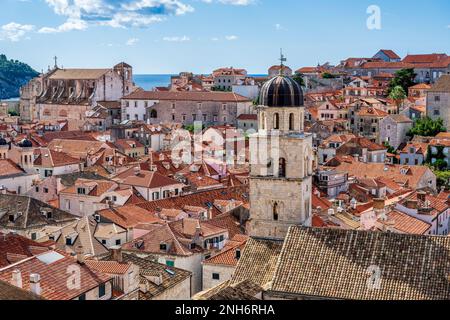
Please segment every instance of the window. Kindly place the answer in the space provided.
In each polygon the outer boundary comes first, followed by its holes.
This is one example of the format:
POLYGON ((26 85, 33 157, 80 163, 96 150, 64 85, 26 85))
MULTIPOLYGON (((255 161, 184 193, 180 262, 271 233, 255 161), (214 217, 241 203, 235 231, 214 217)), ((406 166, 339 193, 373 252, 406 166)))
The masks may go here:
POLYGON ((83 293, 83 294, 79 296, 78 300, 82 301, 86 300, 86 294, 83 293))
POLYGON ((176 107, 175 103, 172 103, 172 108, 174 111, 176 107))
POLYGON ((275 129, 279 129, 279 115, 280 114, 276 113, 274 115, 274 124, 273 128, 275 129))
POLYGON ((284 177, 282 178, 286 177, 286 160, 284 158, 280 158, 279 161, 279 177, 284 177))
POLYGON ((39 187, 35 187, 35 192, 39 192, 39 187))
POLYGON ((222 104, 222 109, 225 110, 226 110, 227 106, 227 104, 222 104))
POLYGON ((278 204, 276 203, 274 203, 273 208, 273 219, 274 221, 278 221, 279 216, 278 213, 278 204))
POLYGON ((77 192, 78 194, 82 194, 85 195, 86 193, 86 189, 84 188, 77 188, 77 192))
POLYGON ((440 115, 440 111, 438 110, 434 110, 433 113, 435 116, 439 116, 440 115))
POLYGON ((160 195, 159 192, 153 192, 152 195, 152 200, 159 200, 160 195))
POLYGON ((172 121, 175 121, 175 116, 176 115, 172 114, 172 121))
POLYGON ((72 239, 69 237, 67 237, 66 240, 66 245, 71 246, 72 244, 72 239))
POLYGON ((31 240, 36 240, 37 238, 37 237, 36 233, 32 233, 31 236, 31 240))
POLYGON ((152 109, 150 113, 150 118, 154 119, 157 118, 157 111, 154 109, 152 109))
POLYGON ((439 102, 440 100, 440 96, 436 95, 434 98, 435 103, 436 102, 439 102))
POLYGON ((161 243, 160 246, 160 250, 163 251, 167 251, 167 244, 165 243, 161 243))
POLYGON ((102 239, 104 240, 101 240, 101 242, 103 245, 107 245, 105 244, 107 243, 106 240, 102 239))
POLYGON ((101 284, 99 287, 99 298, 100 298, 104 296, 105 296, 106 292, 106 288, 105 284, 101 284))
POLYGON ((220 280, 220 274, 218 273, 212 273, 212 279, 215 280, 220 280))
POLYGON ((290 113, 289 118, 289 130, 294 130, 294 114, 292 113, 290 113))
POLYGON ((138 102, 136 101, 134 101, 134 107, 137 108, 138 106, 138 102))
POLYGON ((192 114, 192 120, 195 121, 196 121, 196 114, 192 114))

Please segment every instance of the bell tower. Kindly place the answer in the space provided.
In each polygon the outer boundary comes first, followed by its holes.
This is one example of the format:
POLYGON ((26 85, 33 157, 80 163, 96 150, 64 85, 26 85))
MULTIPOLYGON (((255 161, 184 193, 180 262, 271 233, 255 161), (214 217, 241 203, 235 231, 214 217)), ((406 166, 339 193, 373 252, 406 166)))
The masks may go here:
POLYGON ((311 217, 312 163, 313 154, 312 149, 312 135, 304 132, 304 118, 303 95, 301 87, 292 79, 281 74, 267 81, 261 89, 260 100, 261 105, 257 107, 258 113, 259 131, 250 136, 250 159, 251 163, 250 178, 250 211, 249 232, 250 236, 275 239, 284 239, 291 225, 308 225, 311 217))

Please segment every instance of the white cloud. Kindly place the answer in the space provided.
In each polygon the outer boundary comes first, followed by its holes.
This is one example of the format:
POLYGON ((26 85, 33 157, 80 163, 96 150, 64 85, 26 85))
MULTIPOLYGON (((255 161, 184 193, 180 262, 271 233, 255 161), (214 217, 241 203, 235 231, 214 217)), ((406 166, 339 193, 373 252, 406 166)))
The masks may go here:
POLYGON ((278 31, 286 30, 285 27, 278 23, 276 24, 275 25, 275 29, 278 31))
POLYGON ((256 0, 201 0, 206 3, 211 3, 216 2, 228 5, 243 6, 247 6, 256 3, 256 0))
POLYGON ((215 37, 211 38, 211 41, 219 41, 219 38, 215 37))
POLYGON ((131 39, 127 40, 126 45, 129 46, 133 46, 137 44, 140 40, 137 38, 129 38, 131 39))
POLYGON ((131 27, 146 27, 153 23, 163 21, 167 16, 176 15, 182 15, 194 11, 193 7, 178 0, 44 0, 53 10, 58 15, 67 17, 67 22, 59 27, 49 27, 41 28, 42 32, 60 32, 74 30, 84 30, 90 25, 99 25, 124 28, 131 27), (83 24, 79 23, 81 20, 83 24))
POLYGON ((225 39, 229 41, 233 41, 238 39, 238 37, 234 35, 228 35, 230 36, 226 36, 225 39))
POLYGON ((75 30, 84 30, 88 28, 88 24, 84 21, 79 19, 75 19, 69 18, 66 22, 59 26, 55 28, 49 27, 44 27, 38 30, 39 33, 54 33, 65 32, 75 30))
POLYGON ((36 26, 30 25, 25 25, 13 22, 9 23, 0 27, 0 40, 8 40, 14 42, 20 41, 27 33, 33 31, 35 27, 36 26))
POLYGON ((190 41, 190 38, 186 36, 178 37, 180 36, 175 36, 171 37, 164 37, 163 40, 169 42, 183 42, 190 41))

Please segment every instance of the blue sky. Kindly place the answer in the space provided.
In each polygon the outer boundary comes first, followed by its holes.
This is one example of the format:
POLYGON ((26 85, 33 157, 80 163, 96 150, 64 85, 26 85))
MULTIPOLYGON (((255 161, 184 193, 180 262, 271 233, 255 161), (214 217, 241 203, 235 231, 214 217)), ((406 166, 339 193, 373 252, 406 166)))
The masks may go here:
POLYGON ((176 73, 180 71, 191 71, 197 73, 209 73, 213 69, 224 66, 244 67, 251 73, 265 73, 268 66, 277 63, 280 47, 285 51, 290 66, 295 69, 328 61, 334 63, 351 56, 371 56, 380 48, 393 49, 402 57, 408 53, 421 53, 444 52, 450 54, 450 0, 417 1, 413 0, 317 0, 313 1, 307 0, 1 0, 0 15, 0 52, 28 63, 37 70, 46 69, 55 54, 64 67, 109 67, 121 61, 130 63, 137 73, 176 73), (377 5, 381 11, 381 30, 368 30, 366 23, 368 17, 367 8, 371 5, 377 5))

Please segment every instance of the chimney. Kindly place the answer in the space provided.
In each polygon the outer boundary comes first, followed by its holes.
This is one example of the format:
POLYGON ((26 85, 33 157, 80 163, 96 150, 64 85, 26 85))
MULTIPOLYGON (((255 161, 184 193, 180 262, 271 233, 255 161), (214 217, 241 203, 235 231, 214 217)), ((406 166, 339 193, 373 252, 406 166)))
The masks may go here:
POLYGON ((374 204, 373 206, 375 210, 384 210, 385 208, 385 200, 381 198, 376 198, 374 199, 373 200, 374 204))
POLYGON ((426 200, 426 193, 423 191, 418 191, 417 194, 417 199, 420 201, 425 202, 426 200))
POLYGON ((13 285, 17 287, 22 288, 22 278, 21 271, 19 269, 15 269, 12 273, 12 285, 13 285))
POLYGON ((119 262, 117 263, 122 263, 123 261, 122 250, 121 246, 114 246, 110 248, 111 252, 111 256, 113 260, 119 262))
POLYGON ((41 295, 42 290, 41 287, 40 282, 41 278, 39 274, 30 274, 30 286, 31 292, 37 295, 41 295))
POLYGON ((75 251, 77 259, 77 261, 80 265, 84 265, 85 261, 85 256, 83 251, 84 251, 82 246, 78 246, 75 251))

